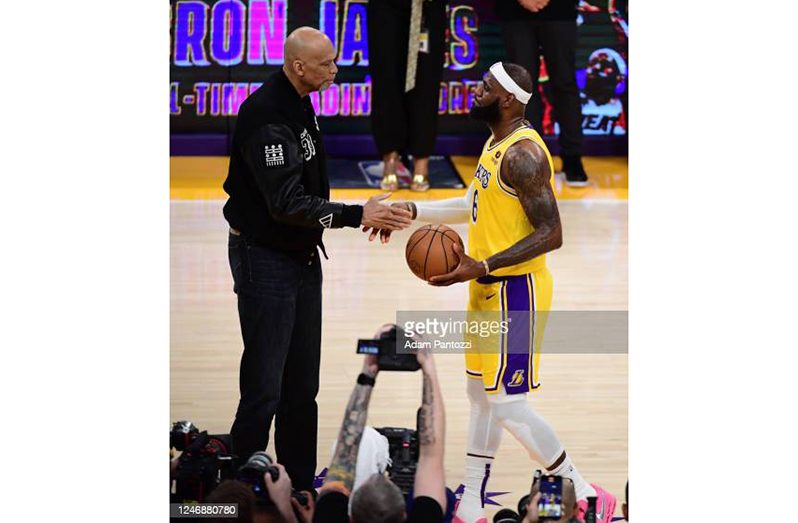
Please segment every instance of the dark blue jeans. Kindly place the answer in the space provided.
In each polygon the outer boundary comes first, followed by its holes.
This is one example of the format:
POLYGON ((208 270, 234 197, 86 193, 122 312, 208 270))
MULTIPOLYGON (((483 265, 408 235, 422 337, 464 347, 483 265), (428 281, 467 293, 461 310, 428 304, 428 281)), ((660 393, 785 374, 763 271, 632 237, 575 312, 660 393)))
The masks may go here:
POLYGON ((254 452, 266 449, 273 417, 275 421, 275 445, 277 461, 284 465, 295 488, 310 490, 315 476, 318 415, 316 397, 319 386, 320 349, 321 335, 322 273, 318 253, 308 254, 307 260, 297 260, 284 253, 247 241, 244 236, 229 235, 229 260, 238 301, 239 318, 244 345, 240 368, 240 401, 231 431, 234 452, 244 461, 254 452))

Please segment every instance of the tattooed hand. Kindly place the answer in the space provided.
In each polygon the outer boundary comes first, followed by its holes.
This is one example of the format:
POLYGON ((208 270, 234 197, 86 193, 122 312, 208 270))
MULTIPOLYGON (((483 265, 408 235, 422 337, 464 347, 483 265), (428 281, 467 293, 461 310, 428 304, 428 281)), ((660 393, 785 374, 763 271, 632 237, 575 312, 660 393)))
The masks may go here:
POLYGON ((369 354, 364 356, 364 361, 363 366, 361 372, 373 378, 376 377, 379 370, 378 363, 378 356, 369 354))
POLYGON ((424 374, 436 374, 436 371, 434 361, 432 354, 425 349, 419 349, 416 353, 416 357, 419 364, 424 374))

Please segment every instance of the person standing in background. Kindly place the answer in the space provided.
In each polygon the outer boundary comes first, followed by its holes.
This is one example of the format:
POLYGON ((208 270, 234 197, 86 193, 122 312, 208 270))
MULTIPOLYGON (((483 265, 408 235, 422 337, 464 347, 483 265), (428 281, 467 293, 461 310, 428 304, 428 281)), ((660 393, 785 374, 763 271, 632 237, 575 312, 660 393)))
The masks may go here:
POLYGON ((369 37, 369 67, 372 80, 372 131, 378 151, 383 160, 383 177, 380 185, 383 190, 390 191, 399 189, 397 170, 400 166, 400 153, 405 152, 413 157, 413 176, 411 190, 426 191, 429 187, 429 159, 434 147, 437 131, 439 89, 443 70, 446 18, 446 2, 442 0, 369 0, 367 14, 369 37))
POLYGON ((525 67, 532 73, 534 84, 533 96, 528 105, 526 115, 536 130, 542 130, 542 106, 538 92, 538 72, 540 68, 540 54, 544 57, 553 92, 552 103, 560 131, 559 139, 560 151, 566 183, 576 187, 588 185, 588 178, 581 161, 583 140, 581 102, 576 80, 575 57, 577 41, 577 0, 503 0, 496 3, 496 13, 501 22, 502 32, 509 60, 525 67))

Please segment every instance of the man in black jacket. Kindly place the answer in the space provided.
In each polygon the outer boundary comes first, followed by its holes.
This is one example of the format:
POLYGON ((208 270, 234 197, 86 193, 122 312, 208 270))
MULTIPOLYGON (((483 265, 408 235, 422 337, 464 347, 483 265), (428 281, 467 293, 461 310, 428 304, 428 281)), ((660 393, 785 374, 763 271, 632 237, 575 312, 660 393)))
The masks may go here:
POLYGON ((231 431, 234 451, 242 460, 267 447, 271 422, 275 417, 275 445, 277 455, 298 490, 311 490, 316 466, 317 414, 321 334, 322 273, 317 248, 324 254, 323 229, 361 226, 403 229, 411 223, 409 212, 379 203, 386 195, 371 198, 364 206, 330 202, 324 148, 314 110, 307 94, 327 88, 333 81, 337 70, 333 45, 322 32, 303 26, 286 38, 283 69, 273 74, 241 106, 235 127, 228 176, 223 186, 229 197, 223 213, 230 226, 229 259, 234 282, 244 347, 240 369, 240 401, 231 431))

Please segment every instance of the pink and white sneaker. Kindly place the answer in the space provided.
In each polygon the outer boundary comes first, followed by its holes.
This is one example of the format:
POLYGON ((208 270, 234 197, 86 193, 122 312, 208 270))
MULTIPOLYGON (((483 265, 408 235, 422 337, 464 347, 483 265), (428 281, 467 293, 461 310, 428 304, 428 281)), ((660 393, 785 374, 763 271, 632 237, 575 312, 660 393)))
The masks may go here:
MULTIPOLYGON (((614 515, 616 504, 616 498, 611 494, 596 484, 590 484, 596 491, 597 494, 596 523, 611 523, 614 515)), ((585 521, 585 514, 587 510, 587 500, 579 500, 577 503, 578 507, 575 516, 580 521, 585 521)))
POLYGON ((457 515, 457 511, 460 504, 459 498, 455 503, 453 512, 454 514, 452 521, 452 523, 488 523, 487 518, 483 516, 474 521, 468 521, 457 515))

